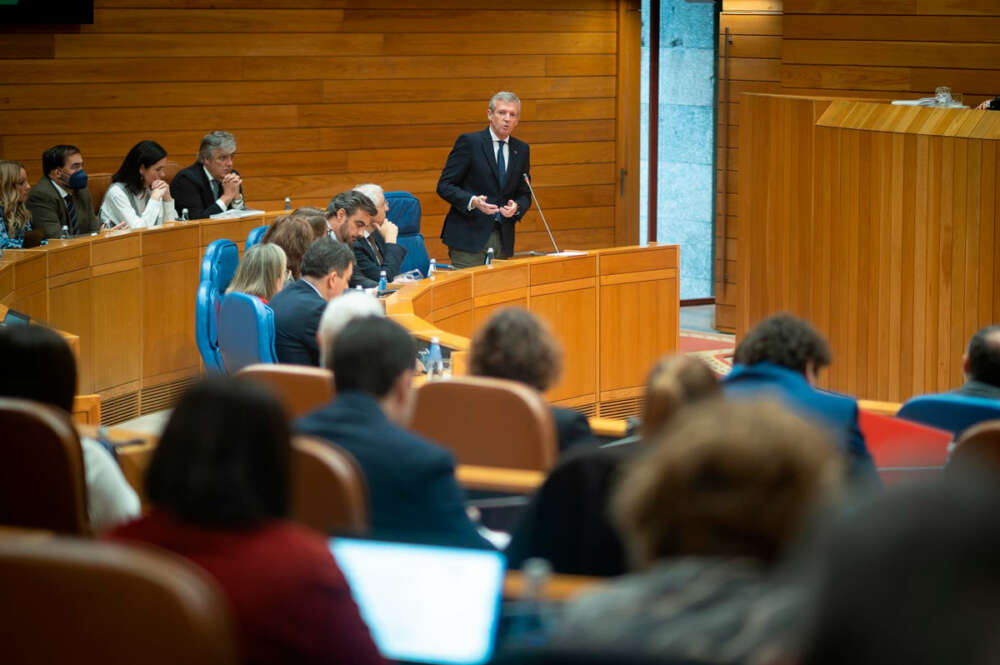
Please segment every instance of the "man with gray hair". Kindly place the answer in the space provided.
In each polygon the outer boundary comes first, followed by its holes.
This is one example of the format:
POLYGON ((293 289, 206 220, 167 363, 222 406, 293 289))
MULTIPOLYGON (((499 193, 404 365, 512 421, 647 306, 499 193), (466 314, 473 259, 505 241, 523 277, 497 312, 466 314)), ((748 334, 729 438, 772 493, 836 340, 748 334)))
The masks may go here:
POLYGON ((328 226, 335 239, 351 248, 355 241, 363 237, 364 231, 372 227, 372 219, 378 215, 378 211, 370 199, 360 192, 353 190, 338 193, 332 198, 325 211, 328 226))
POLYGON ((386 218, 389 207, 382 187, 372 183, 356 185, 353 191, 360 192, 372 201, 378 213, 372 219, 372 224, 363 233, 363 237, 354 242, 355 268, 351 286, 361 285, 364 289, 377 286, 381 272, 385 271, 387 280, 391 282, 399 274, 401 266, 406 255, 406 249, 397 243, 398 227, 386 218))
POLYGON ((514 252, 515 223, 521 219, 531 204, 530 191, 525 179, 530 176, 530 161, 529 144, 510 136, 520 118, 521 101, 513 92, 498 92, 490 99, 487 114, 490 126, 481 131, 461 135, 456 141, 443 169, 437 187, 437 194, 451 205, 443 226, 441 238, 448 247, 451 262, 457 269, 483 264, 490 247, 498 258, 509 258, 514 252))
POLYGON ((200 219, 232 209, 245 209, 239 173, 233 169, 233 158, 237 148, 234 136, 227 131, 213 131, 202 138, 196 162, 177 173, 171 183, 170 190, 178 212, 188 209, 188 219, 200 219))

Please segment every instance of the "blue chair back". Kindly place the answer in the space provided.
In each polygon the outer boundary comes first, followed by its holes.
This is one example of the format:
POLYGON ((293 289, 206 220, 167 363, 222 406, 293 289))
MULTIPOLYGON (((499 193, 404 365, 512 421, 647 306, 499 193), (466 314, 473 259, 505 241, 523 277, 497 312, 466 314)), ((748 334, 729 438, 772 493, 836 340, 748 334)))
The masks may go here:
POLYGON ((218 344, 218 322, 219 294, 209 281, 203 281, 199 286, 196 298, 196 342, 208 374, 223 374, 224 370, 218 344))
POLYGON ((904 403, 896 417, 951 431, 956 437, 969 427, 985 420, 1000 419, 1000 401, 985 398, 971 397, 946 393, 917 396, 904 403))
POLYGON ((401 272, 406 272, 415 268, 420 270, 426 276, 429 261, 429 257, 423 237, 420 232, 421 224, 421 201, 408 192, 402 191, 394 191, 385 193, 385 198, 389 205, 389 217, 399 228, 398 244, 406 249, 407 253, 401 266, 401 272))
POLYGON ((272 310, 256 297, 241 293, 231 293, 222 296, 219 314, 218 335, 220 352, 226 373, 232 374, 249 365, 259 363, 276 363, 274 314, 272 310))
POLYGON ((200 282, 210 281, 218 293, 224 293, 236 270, 239 260, 238 246, 233 241, 226 239, 218 239, 207 246, 201 267, 200 282))
POLYGON ((263 236, 270 227, 267 225, 252 228, 248 235, 245 244, 244 252, 257 244, 259 244, 263 236))

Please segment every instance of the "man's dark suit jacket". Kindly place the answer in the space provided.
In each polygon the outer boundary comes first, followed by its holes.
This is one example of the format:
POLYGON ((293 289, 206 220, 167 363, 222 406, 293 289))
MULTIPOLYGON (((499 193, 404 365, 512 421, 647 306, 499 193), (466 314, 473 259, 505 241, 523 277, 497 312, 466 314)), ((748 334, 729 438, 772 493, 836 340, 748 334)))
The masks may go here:
POLYGON ((295 428, 297 432, 319 437, 339 445, 355 457, 365 476, 369 492, 373 536, 383 539, 480 548, 492 547, 478 533, 466 514, 463 493, 456 483, 454 475, 455 462, 451 453, 412 433, 398 427, 387 419, 375 398, 363 392, 348 391, 337 394, 334 401, 299 419, 295 428))
MULTIPOLYGON (((48 177, 42 177, 38 183, 30 190, 25 205, 31 213, 31 224, 33 229, 43 229, 46 238, 59 238, 63 226, 70 226, 68 213, 65 202, 48 177)), ((87 189, 72 189, 64 187, 65 191, 72 196, 77 213, 80 234, 87 234, 99 231, 100 225, 95 213, 91 195, 87 189)))
MULTIPOLYGON (((192 220, 205 218, 223 211, 216 202, 217 198, 214 193, 209 179, 201 162, 197 162, 176 173, 170 184, 171 195, 175 202, 175 207, 179 215, 186 208, 188 212, 188 218, 192 220)), ((239 190, 242 196, 242 186, 239 190)))
POLYGON ((492 138, 488 128, 481 131, 464 134, 457 139, 442 171, 437 187, 437 194, 450 203, 451 207, 444 222, 441 238, 449 248, 471 252, 482 251, 493 229, 494 217, 483 213, 476 209, 468 210, 469 201, 474 196, 487 195, 487 202, 502 206, 512 199, 518 203, 518 212, 510 219, 501 217, 500 235, 504 258, 513 255, 515 234, 514 223, 522 218, 531 205, 530 192, 522 174, 530 174, 530 152, 528 144, 513 137, 508 140, 509 161, 504 182, 500 185, 492 138))
POLYGON ((812 387, 803 375, 793 370, 770 363, 763 362, 750 365, 736 365, 728 376, 722 380, 724 391, 727 396, 743 398, 759 398, 774 397, 804 417, 825 426, 846 455, 849 476, 854 480, 879 484, 879 478, 872 458, 867 448, 864 436, 859 427, 857 401, 849 397, 819 390, 812 387))
POLYGON ((304 278, 289 284, 271 299, 268 304, 274 313, 275 329, 275 349, 279 363, 319 366, 319 352, 316 336, 319 322, 327 303, 304 278))
POLYGON ((1000 400, 1000 387, 994 386, 990 384, 973 380, 968 380, 964 385, 957 389, 950 391, 954 394, 972 397, 1000 400))
POLYGON ((553 406, 551 410, 556 428, 559 453, 563 453, 572 446, 588 441, 592 439, 592 433, 587 417, 576 410, 553 406))
POLYGON ((380 272, 384 270, 388 281, 392 281, 399 273, 403 261, 406 255, 406 249, 400 245, 386 242, 379 230, 373 230, 372 236, 382 255, 384 262, 380 264, 376 255, 367 238, 359 238, 352 246, 355 258, 355 265, 350 284, 351 288, 360 284, 363 288, 371 288, 377 286, 380 276, 380 272))

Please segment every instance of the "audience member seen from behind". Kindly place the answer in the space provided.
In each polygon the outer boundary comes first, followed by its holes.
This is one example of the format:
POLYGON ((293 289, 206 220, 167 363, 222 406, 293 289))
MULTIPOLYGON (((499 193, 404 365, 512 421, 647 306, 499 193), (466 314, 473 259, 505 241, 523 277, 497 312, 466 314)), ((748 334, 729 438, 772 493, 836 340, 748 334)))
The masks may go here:
POLYGON ((138 143, 127 154, 118 170, 112 177, 112 183, 107 190, 99 212, 100 221, 108 227, 145 228, 161 225, 165 222, 178 219, 168 183, 164 180, 167 157, 166 151, 157 142, 146 140, 138 143))
POLYGON ((46 238, 59 238, 65 226, 70 235, 88 234, 99 231, 100 225, 94 211, 94 205, 87 187, 88 179, 82 155, 77 147, 66 144, 54 146, 42 154, 42 167, 43 177, 31 188, 25 205, 31 213, 33 228, 43 230, 46 238))
POLYGON ((670 355, 661 359, 649 373, 642 411, 641 439, 634 437, 609 444, 605 447, 581 446, 571 451, 559 461, 523 513, 505 553, 510 567, 519 569, 528 558, 540 557, 548 560, 557 573, 600 576, 618 576, 628 571, 625 552, 618 530, 609 522, 608 507, 622 467, 643 449, 642 443, 666 425, 684 406, 718 396, 721 390, 716 376, 702 360, 684 355, 670 355))
POLYGON ((333 197, 327 207, 325 214, 330 231, 336 239, 349 247, 353 246, 354 242, 363 237, 364 232, 371 227, 378 212, 371 200, 361 192, 350 190, 338 194, 333 197))
POLYGON ((983 328, 973 335, 963 356, 963 372, 965 379, 965 384, 952 393, 965 396, 993 399, 1000 399, 1000 325, 995 324, 983 328))
MULTIPOLYGON (((280 363, 319 366, 319 349, 316 336, 321 316, 329 301, 338 296, 347 288, 353 269, 353 253, 349 247, 329 238, 322 238, 310 244, 303 257, 301 267, 301 278, 280 291, 268 302, 274 313, 275 327, 275 350, 280 363)), ((293 220, 304 225, 300 220, 293 220)))
POLYGON ((407 252, 405 248, 398 244, 398 227, 386 218, 389 208, 383 188, 377 184, 369 183, 355 186, 354 191, 360 192, 370 199, 378 210, 378 214, 372 218, 371 226, 363 232, 363 237, 354 242, 353 249, 355 254, 356 268, 352 282, 352 286, 360 285, 364 288, 372 288, 377 286, 383 271, 388 281, 393 281, 399 273, 407 252))
POLYGON ((293 218, 305 220, 313 230, 314 239, 318 239, 329 234, 329 228, 323 210, 317 207, 306 206, 295 209, 289 216, 293 218))
POLYGON ((146 474, 146 490, 153 509, 148 515, 111 533, 111 540, 148 543, 188 558, 214 577, 231 602, 245 659, 251 663, 382 663, 342 574, 329 551, 325 537, 289 522, 290 500, 290 433, 281 407, 266 390, 240 379, 218 377, 205 380, 188 391, 177 405, 163 433, 146 474))
POLYGON ((333 401, 296 421, 296 431, 334 442, 352 454, 364 473, 369 491, 373 535, 382 539, 485 548, 491 547, 480 535, 466 513, 463 493, 455 481, 455 460, 450 452, 406 430, 414 407, 415 395, 412 385, 416 355, 415 343, 407 331, 391 320, 373 317, 353 320, 337 335, 332 355, 335 396, 333 401))
POLYGON ((286 255, 287 265, 291 281, 300 279, 302 258, 308 248, 316 238, 309 225, 304 219, 287 216, 281 216, 274 221, 261 238, 260 244, 272 243, 280 247, 286 255))
MULTIPOLYGON (((60 409, 70 418, 77 386, 77 373, 74 355, 65 340, 56 332, 42 325, 0 327, 0 357, 4 357, 4 366, 0 376, 0 396, 32 400, 60 409)), ((141 503, 108 450, 91 438, 81 437, 89 520, 94 531, 101 531, 139 515, 141 503)))
POLYGON ((733 371, 722 380, 726 396, 739 398, 771 396, 782 400, 787 406, 827 428, 846 456, 848 473, 852 479, 864 484, 876 485, 880 482, 858 421, 858 405, 855 399, 815 388, 820 371, 831 363, 831 353, 826 341, 808 322, 786 314, 778 314, 764 320, 751 329, 735 349, 733 371))
POLYGON ((1000 499, 995 486, 980 484, 980 478, 959 477, 933 483, 896 486, 866 506, 845 516, 830 537, 830 552, 819 576, 816 597, 811 600, 813 618, 800 662, 806 665, 940 665, 944 664, 985 665, 996 662, 1000 647, 1000 558, 996 557, 1000 547, 1000 499))
POLYGON ((170 189, 177 211, 188 210, 188 219, 201 219, 233 209, 238 210, 245 209, 241 177, 233 167, 234 157, 237 147, 235 137, 227 131, 213 131, 203 137, 195 163, 179 171, 171 181, 170 189))
POLYGON ((385 317, 385 311, 381 303, 372 295, 362 291, 350 290, 345 292, 340 296, 331 300, 327 305, 320 320, 317 336, 317 340, 320 350, 320 365, 325 368, 332 369, 332 352, 337 336, 345 328, 347 324, 356 319, 368 317, 385 317))
MULTIPOLYGON (((517 381, 544 392, 557 381, 562 370, 563 352, 547 324, 530 312, 521 308, 504 308, 493 314, 471 339, 469 354, 469 374, 517 381)), ((590 440, 592 436, 588 420, 583 414, 572 409, 552 406, 551 410, 556 424, 558 449, 560 453, 574 445, 590 440)))
POLYGON ((25 233, 31 230, 31 215, 25 205, 31 187, 26 171, 21 163, 13 161, 0 161, 0 249, 11 248, 21 248, 25 233))
POLYGON ((841 460, 826 434, 775 402, 714 403, 690 408, 648 443, 649 453, 633 463, 613 499, 614 516, 623 533, 632 560, 639 570, 569 604, 555 641, 590 648, 626 648, 661 657, 711 663, 788 663, 788 652, 798 635, 797 619, 803 610, 800 590, 779 582, 778 565, 805 530, 814 511, 834 496, 842 475, 841 460))
POLYGON ((257 244, 245 252, 225 293, 243 293, 255 296, 266 305, 271 298, 283 288, 286 272, 286 262, 283 250, 275 244, 257 244))

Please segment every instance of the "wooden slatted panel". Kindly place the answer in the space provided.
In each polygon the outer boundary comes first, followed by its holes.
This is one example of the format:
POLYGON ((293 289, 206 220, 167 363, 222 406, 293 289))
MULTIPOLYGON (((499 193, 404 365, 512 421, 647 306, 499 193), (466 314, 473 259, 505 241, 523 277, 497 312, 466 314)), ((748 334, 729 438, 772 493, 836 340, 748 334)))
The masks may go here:
MULTIPOLYGON (((588 248, 615 244, 618 65, 619 0, 513 0, 498 19, 495 5, 481 0, 429 0, 419 6, 400 0, 213 0, 96 0, 94 25, 36 27, 31 34, 4 34, 0 48, 0 158, 24 161, 33 181, 40 177, 39 155, 47 146, 68 142, 81 147, 89 172, 114 172, 130 147, 142 139, 156 139, 181 166, 193 161, 201 135, 216 128, 234 132, 240 145, 235 164, 243 175, 248 203, 261 209, 279 209, 287 195, 295 205, 325 205, 333 194, 361 182, 376 181, 389 190, 405 189, 420 197, 424 212, 423 228, 432 256, 446 256, 438 237, 447 206, 435 193, 437 178, 456 136, 486 127, 486 102, 496 90, 513 89, 523 100, 522 123, 514 134, 532 144, 533 179, 551 225, 566 247, 588 248), (496 56, 496 21, 517 38, 504 40, 504 56, 496 56)), ((518 249, 544 249, 550 243, 534 210, 519 224, 518 249)), ((780 37, 772 34, 753 49, 780 49, 780 37)))

